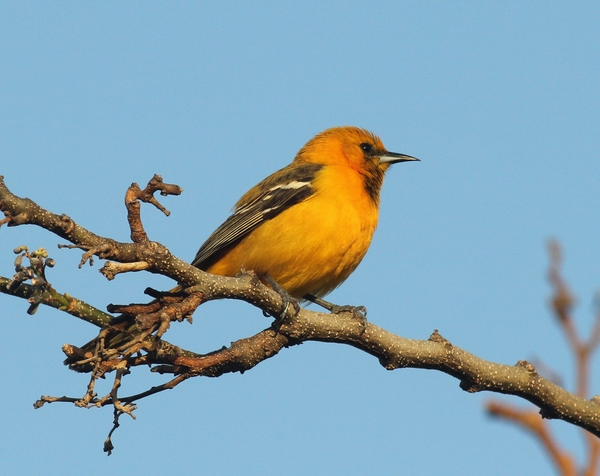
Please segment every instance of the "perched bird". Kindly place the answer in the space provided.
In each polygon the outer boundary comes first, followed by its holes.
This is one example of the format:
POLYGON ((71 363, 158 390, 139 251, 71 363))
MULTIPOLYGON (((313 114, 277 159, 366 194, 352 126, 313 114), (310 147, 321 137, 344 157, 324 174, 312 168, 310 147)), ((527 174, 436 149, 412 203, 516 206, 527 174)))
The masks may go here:
MULTIPOLYGON (((341 308, 320 299, 341 284, 356 268, 368 250, 378 221, 379 197, 384 175, 391 163, 420 160, 410 156, 387 151, 378 137, 366 130, 354 127, 335 127, 318 134, 301 148, 291 164, 272 174, 242 196, 235 206, 233 213, 201 246, 192 263, 196 267, 213 274, 235 277, 242 269, 251 270, 281 293, 285 306, 281 316, 286 316, 290 297, 316 302, 331 310, 341 308)), ((119 346, 136 333, 136 325, 117 317, 112 322, 113 332, 105 336, 104 348, 119 346)), ((79 371, 92 371, 93 365, 76 363, 90 356, 97 343, 95 338, 64 361, 73 369, 79 371)), ((364 317, 364 309, 341 306, 345 310, 358 311, 359 317, 364 317)), ((182 289, 178 286, 170 292, 178 292, 182 289)))
POLYGON ((367 252, 377 225, 380 194, 384 174, 392 163, 420 160, 410 156, 387 151, 379 138, 366 130, 355 127, 335 127, 318 134, 301 148, 292 163, 271 175, 244 194, 234 207, 233 213, 201 246, 191 264, 214 275, 235 276, 241 269, 252 270, 269 283, 276 283, 294 298, 314 301, 336 288, 354 271, 367 252))

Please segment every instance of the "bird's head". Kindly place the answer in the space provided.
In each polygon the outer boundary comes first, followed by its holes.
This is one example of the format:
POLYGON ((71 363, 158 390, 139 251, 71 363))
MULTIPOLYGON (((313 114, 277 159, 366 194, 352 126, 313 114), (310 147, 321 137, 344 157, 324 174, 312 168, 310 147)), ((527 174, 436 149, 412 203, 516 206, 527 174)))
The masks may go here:
POLYGON ((319 133, 300 150, 294 160, 298 162, 305 162, 318 164, 326 166, 337 166, 350 167, 362 176, 366 190, 375 203, 379 203, 379 194, 383 181, 383 177, 390 165, 394 163, 420 160, 414 157, 386 150, 380 138, 367 130, 350 126, 331 128, 319 133))
POLYGON ((325 165, 332 165, 349 166, 362 173, 371 171, 376 173, 375 169, 385 172, 392 163, 420 160, 412 156, 387 151, 379 137, 367 130, 351 126, 329 128, 318 134, 305 145, 298 153, 295 159, 296 161, 314 163, 325 165))

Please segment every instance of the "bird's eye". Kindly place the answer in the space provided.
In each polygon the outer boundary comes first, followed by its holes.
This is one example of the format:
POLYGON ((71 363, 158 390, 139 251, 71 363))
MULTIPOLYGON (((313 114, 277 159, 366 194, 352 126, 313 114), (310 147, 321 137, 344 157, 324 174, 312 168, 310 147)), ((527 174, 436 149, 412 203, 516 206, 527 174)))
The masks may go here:
POLYGON ((370 154, 373 153, 373 146, 369 143, 362 143, 361 142, 360 147, 366 154, 370 154))

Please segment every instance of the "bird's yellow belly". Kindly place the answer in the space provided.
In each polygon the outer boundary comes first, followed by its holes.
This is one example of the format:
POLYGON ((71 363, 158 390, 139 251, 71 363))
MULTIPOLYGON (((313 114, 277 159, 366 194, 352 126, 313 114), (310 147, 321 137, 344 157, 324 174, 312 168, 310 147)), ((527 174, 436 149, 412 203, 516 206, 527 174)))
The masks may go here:
POLYGON ((294 297, 301 298, 308 293, 318 296, 323 296, 341 284, 354 270, 368 250, 377 222, 377 213, 364 213, 364 203, 359 207, 354 203, 349 203, 334 199, 322 200, 323 197, 316 196, 293 206, 273 219, 261 225, 216 263, 207 270, 213 274, 236 275, 242 268, 255 271, 260 275, 266 273, 285 289, 294 297), (321 200, 319 207, 314 207, 313 200, 321 200))

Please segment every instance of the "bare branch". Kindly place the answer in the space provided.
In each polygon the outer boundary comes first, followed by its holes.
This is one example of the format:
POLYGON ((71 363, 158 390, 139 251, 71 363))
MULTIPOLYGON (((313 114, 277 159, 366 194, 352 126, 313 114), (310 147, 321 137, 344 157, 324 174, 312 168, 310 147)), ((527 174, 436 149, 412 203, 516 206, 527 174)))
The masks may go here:
MULTIPOLYGON (((83 407, 113 405, 115 414, 114 424, 106 444, 107 451, 112 450, 111 435, 118 425, 119 416, 125 413, 132 415, 135 401, 177 385, 190 377, 199 376, 217 377, 225 373, 246 371, 288 347, 307 341, 327 342, 350 345, 377 358, 386 369, 417 368, 438 370, 459 379, 462 390, 470 392, 487 391, 515 395, 536 404, 544 418, 559 418, 588 430, 593 435, 600 436, 600 405, 596 399, 586 400, 583 392, 575 396, 539 374, 532 364, 522 360, 511 366, 485 361, 450 343, 436 331, 425 341, 402 338, 355 316, 352 312, 322 313, 301 309, 295 316, 279 319, 287 306, 279 293, 263 284, 253 272, 242 273, 234 278, 210 275, 173 256, 163 245, 149 240, 141 222, 139 201, 147 201, 162 209, 152 194, 159 189, 164 194, 178 194, 181 190, 177 186, 164 184, 156 175, 143 192, 135 183, 127 191, 126 202, 133 243, 122 243, 93 234, 65 216, 52 214, 30 200, 17 197, 9 192, 0 176, 0 207, 5 213, 8 226, 32 224, 42 227, 68 240, 76 247, 85 250, 82 264, 96 256, 113 261, 103 266, 103 272, 110 280, 120 273, 143 270, 169 276, 183 285, 180 293, 153 293, 155 300, 150 303, 108 307, 122 315, 114 319, 105 314, 94 322, 102 327, 97 337, 82 347, 67 345, 63 347, 71 369, 92 373, 87 390, 82 398, 60 397, 42 397, 35 405, 40 406, 46 402, 67 401, 83 407), (195 309, 205 301, 223 298, 241 299, 261 309, 264 314, 277 317, 272 326, 253 336, 236 341, 230 346, 204 355, 182 350, 162 340, 172 321, 190 320, 195 309), (138 394, 126 397, 118 396, 123 377, 137 366, 153 366, 153 372, 176 374, 171 381, 138 394), (110 393, 99 398, 94 391, 96 380, 114 371, 115 375, 110 393)), ((549 273, 556 290, 553 305, 558 319, 568 336, 572 346, 581 343, 570 318, 573 299, 560 275, 560 250, 555 249, 555 264, 549 273)), ((80 318, 86 315, 74 300, 66 295, 54 295, 47 285, 31 290, 23 283, 14 290, 0 280, 0 291, 15 295, 31 294, 42 304, 65 303, 53 306, 66 311, 74 307, 80 318)), ((25 281, 31 278, 26 272, 19 280, 25 281)), ((43 273, 34 273, 35 278, 44 278, 43 273)))
POLYGON ((469 392, 488 391, 516 395, 533 403, 541 409, 541 414, 546 418, 559 418, 586 429, 597 436, 600 436, 600 406, 595 400, 589 401, 572 394, 537 374, 532 365, 522 360, 514 366, 503 365, 483 360, 453 345, 435 332, 427 342, 403 338, 370 323, 363 329, 362 324, 349 313, 336 315, 315 312, 302 309, 295 319, 287 321, 277 329, 269 328, 252 337, 238 340, 229 347, 204 356, 192 357, 169 354, 163 354, 154 358, 148 356, 133 365, 153 363, 167 364, 174 367, 178 373, 216 377, 225 373, 246 371, 264 360, 276 355, 281 349, 307 341, 333 342, 351 345, 378 358, 382 365, 389 370, 400 368, 420 368, 438 370, 460 379, 462 389, 469 392))

